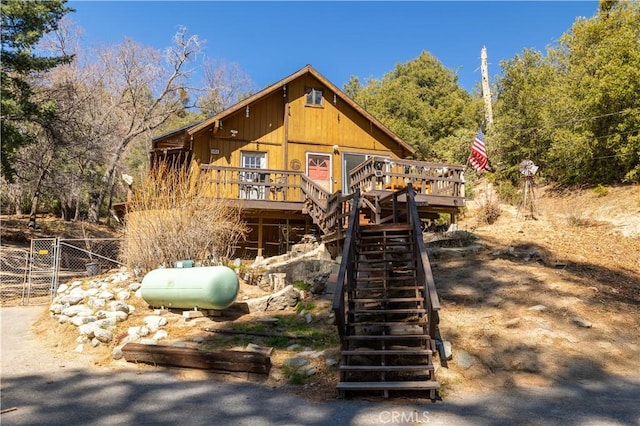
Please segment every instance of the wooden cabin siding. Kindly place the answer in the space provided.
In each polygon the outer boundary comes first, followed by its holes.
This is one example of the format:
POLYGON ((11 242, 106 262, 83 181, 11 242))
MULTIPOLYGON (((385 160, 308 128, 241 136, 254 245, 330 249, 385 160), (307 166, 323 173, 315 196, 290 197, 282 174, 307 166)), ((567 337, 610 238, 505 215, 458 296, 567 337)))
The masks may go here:
POLYGON ((407 154, 403 147, 363 116, 336 93, 310 74, 301 77, 286 85, 286 97, 284 87, 251 104, 248 109, 241 109, 222 119, 222 128, 217 125, 194 135, 193 150, 194 159, 199 163, 220 166, 241 167, 241 152, 260 152, 266 154, 266 168, 306 172, 307 153, 329 154, 331 158, 333 184, 331 190, 339 189, 342 178, 342 153, 357 153, 389 156, 393 158, 403 158, 407 154), (306 93, 307 88, 323 90, 323 106, 307 106, 306 93), (298 161, 301 167, 297 170, 292 165, 298 161), (212 154, 210 150, 217 150, 218 154, 212 154), (285 130, 285 113, 288 124, 285 130), (338 146, 338 151, 334 152, 334 145, 338 146))

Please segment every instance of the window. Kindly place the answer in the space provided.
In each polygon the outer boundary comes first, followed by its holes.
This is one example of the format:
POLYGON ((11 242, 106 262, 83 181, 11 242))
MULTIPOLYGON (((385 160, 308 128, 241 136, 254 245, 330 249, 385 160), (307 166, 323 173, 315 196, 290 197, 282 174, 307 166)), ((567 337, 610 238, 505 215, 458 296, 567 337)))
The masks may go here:
POLYGON ((306 105, 318 106, 322 106, 323 104, 323 91, 320 89, 311 88, 307 88, 306 91, 306 105))

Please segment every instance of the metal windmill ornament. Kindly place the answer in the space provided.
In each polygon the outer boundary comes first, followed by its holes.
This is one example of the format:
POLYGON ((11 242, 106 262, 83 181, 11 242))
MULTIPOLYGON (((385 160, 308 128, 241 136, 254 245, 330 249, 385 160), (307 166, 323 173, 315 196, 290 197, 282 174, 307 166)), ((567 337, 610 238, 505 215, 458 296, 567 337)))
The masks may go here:
POLYGON ((524 176, 523 200, 521 210, 525 211, 525 218, 535 219, 535 204, 534 181, 534 177, 539 168, 530 160, 523 160, 519 166, 520 173, 524 176))

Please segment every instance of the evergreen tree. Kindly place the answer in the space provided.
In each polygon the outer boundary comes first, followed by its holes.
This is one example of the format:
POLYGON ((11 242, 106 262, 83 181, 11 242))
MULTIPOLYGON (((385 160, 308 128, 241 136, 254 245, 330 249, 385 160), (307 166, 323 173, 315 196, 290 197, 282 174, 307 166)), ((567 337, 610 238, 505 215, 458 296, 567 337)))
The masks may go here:
POLYGON ((39 56, 33 51, 44 34, 56 30, 58 23, 63 16, 74 10, 65 6, 66 0, 34 1, 2 0, 0 8, 2 17, 1 34, 1 66, 0 83, 2 92, 1 105, 2 174, 10 180, 13 173, 11 165, 12 156, 18 148, 34 141, 34 135, 29 124, 36 123, 43 125, 52 118, 55 108, 55 103, 35 98, 33 76, 72 60, 69 56, 39 56))

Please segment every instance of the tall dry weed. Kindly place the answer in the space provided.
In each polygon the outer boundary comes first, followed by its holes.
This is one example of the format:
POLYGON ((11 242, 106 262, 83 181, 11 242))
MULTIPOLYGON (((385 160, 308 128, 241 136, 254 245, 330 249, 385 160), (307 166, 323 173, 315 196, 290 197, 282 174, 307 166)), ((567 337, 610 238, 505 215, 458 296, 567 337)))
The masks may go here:
POLYGON ((176 168, 165 165, 160 165, 149 173, 134 190, 129 202, 125 228, 124 255, 126 264, 130 267, 148 271, 163 265, 169 267, 177 260, 213 260, 213 263, 225 263, 232 255, 235 247, 239 241, 245 238, 248 231, 246 224, 242 221, 239 209, 231 205, 228 200, 213 197, 209 195, 215 193, 213 184, 206 179, 206 175, 200 175, 197 166, 191 174, 186 167, 176 168))

